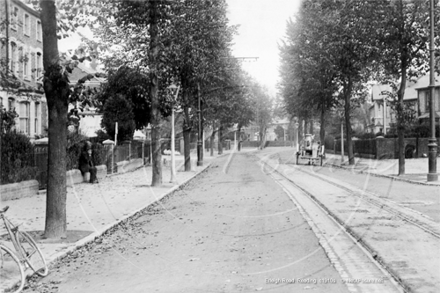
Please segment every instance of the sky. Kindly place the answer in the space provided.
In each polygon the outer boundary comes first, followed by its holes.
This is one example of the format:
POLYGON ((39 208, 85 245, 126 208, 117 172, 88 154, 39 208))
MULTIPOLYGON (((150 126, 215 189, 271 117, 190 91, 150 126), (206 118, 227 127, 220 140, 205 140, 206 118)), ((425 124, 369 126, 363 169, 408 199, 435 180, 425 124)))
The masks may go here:
POLYGON ((295 15, 298 10, 300 4, 300 0, 227 0, 229 8, 228 15, 231 25, 241 25, 238 29, 238 34, 234 40, 233 53, 235 57, 258 57, 257 61, 249 62, 243 62, 243 68, 246 70, 261 83, 267 86, 271 94, 275 96, 276 90, 276 85, 279 79, 279 54, 278 45, 281 39, 285 36, 287 20, 295 15))
MULTIPOLYGON (((267 86, 272 96, 276 95, 276 85, 279 79, 279 54, 278 45, 281 39, 285 36, 287 20, 295 15, 298 10, 301 0, 227 0, 228 6, 228 17, 231 25, 239 25, 238 32, 234 39, 233 51, 234 57, 258 57, 257 61, 247 61, 242 63, 243 68, 247 71, 262 84, 267 86)), ((60 40, 59 45, 61 51, 74 48, 81 41, 77 35, 71 38, 60 40)))

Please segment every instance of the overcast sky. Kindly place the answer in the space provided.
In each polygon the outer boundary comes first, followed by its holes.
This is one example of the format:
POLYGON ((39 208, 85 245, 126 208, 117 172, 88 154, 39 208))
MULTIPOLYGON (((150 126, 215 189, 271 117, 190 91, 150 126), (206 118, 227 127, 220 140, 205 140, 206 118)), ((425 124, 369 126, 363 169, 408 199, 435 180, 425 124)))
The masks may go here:
POLYGON ((279 56, 278 43, 285 35, 287 19, 293 18, 299 7, 300 0, 227 0, 229 7, 229 19, 231 24, 240 26, 238 31, 239 35, 235 37, 234 54, 237 57, 260 57, 256 62, 247 62, 243 63, 243 67, 253 75, 257 80, 264 84, 270 89, 273 95, 275 92, 275 87, 279 77, 278 71, 279 61, 279 56))

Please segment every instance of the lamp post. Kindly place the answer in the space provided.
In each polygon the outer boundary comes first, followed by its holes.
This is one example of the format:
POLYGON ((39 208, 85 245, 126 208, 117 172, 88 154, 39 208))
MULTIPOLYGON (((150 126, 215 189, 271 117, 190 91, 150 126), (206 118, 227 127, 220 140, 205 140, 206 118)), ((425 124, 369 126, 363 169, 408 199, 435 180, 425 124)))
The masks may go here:
POLYGON ((299 152, 299 125, 298 121, 295 121, 295 130, 294 128, 295 132, 295 146, 296 152, 299 152))
POLYGON ((435 135, 435 89, 434 66, 434 0, 430 0, 430 58, 430 86, 429 84, 430 92, 430 113, 429 115, 431 136, 428 143, 429 153, 428 166, 429 172, 427 175, 427 181, 438 181, 437 166, 437 141, 435 135))

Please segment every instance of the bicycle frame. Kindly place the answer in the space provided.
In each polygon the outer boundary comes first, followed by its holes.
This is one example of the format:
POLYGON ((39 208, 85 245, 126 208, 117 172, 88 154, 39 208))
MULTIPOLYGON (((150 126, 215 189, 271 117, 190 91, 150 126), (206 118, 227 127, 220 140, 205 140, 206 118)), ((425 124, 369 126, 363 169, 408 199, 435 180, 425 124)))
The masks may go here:
POLYGON ((8 233, 11 239, 13 245, 21 262, 26 263, 26 257, 25 257, 21 247, 18 243, 15 233, 18 231, 18 226, 15 226, 10 220, 5 217, 4 213, 1 213, 0 215, 8 233))

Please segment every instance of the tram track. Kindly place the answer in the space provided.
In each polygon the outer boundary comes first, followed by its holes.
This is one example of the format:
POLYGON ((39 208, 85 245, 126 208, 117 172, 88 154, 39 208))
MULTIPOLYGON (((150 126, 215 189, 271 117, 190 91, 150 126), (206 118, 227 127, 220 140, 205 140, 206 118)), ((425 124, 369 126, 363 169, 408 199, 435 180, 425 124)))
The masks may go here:
POLYGON ((405 207, 396 208, 391 205, 397 205, 397 204, 388 200, 380 198, 380 196, 371 192, 368 192, 364 190, 355 190, 358 188, 350 188, 334 181, 328 179, 323 176, 316 173, 313 173, 298 167, 296 170, 316 177, 325 182, 348 192, 352 195, 356 196, 378 207, 387 211, 395 216, 400 218, 405 221, 417 227, 439 239, 440 239, 440 232, 438 223, 435 222, 424 215, 413 210, 405 207))
MULTIPOLYGON (((354 219, 364 211, 368 212, 369 208, 364 207, 372 206, 383 215, 390 215, 388 216, 382 216, 393 223, 399 221, 422 231, 432 237, 437 241, 440 237, 440 233, 438 229, 438 224, 424 215, 410 209, 403 207, 394 206, 392 201, 384 199, 373 193, 353 187, 343 183, 342 184, 328 178, 323 175, 317 174, 296 165, 285 167, 288 165, 280 164, 279 157, 275 160, 268 158, 262 158, 262 164, 263 168, 269 167, 271 172, 277 176, 271 176, 279 182, 284 180, 284 188, 288 189, 288 185, 291 185, 309 198, 327 214, 330 219, 336 222, 345 233, 350 236, 356 245, 360 246, 371 259, 392 278, 403 292, 434 292, 439 288, 430 291, 429 286, 419 290, 414 290, 421 284, 414 284, 419 282, 406 282, 408 274, 404 269, 395 265, 395 263, 402 263, 407 266, 405 257, 399 258, 389 261, 394 258, 390 255, 383 255, 383 249, 378 249, 374 236, 368 234, 374 234, 373 230, 381 230, 385 224, 379 219, 376 223, 369 221, 363 222, 358 220, 356 225, 354 219), (309 178, 313 178, 315 186, 319 180, 320 183, 329 185, 328 189, 338 190, 342 193, 354 203, 354 197, 358 198, 356 209, 353 209, 351 215, 344 219, 343 213, 339 211, 335 211, 334 205, 329 207, 328 202, 323 202, 323 196, 317 196, 316 191, 310 189, 310 185, 302 183, 300 179, 296 180, 292 179, 292 171, 297 178, 300 174, 309 178), (358 231, 361 225, 370 226, 370 229, 358 231)), ((438 285, 437 279, 426 282, 432 285, 431 281, 438 285)), ((408 259, 408 264, 412 261, 408 259)), ((431 238, 430 243, 434 242, 431 238)))

